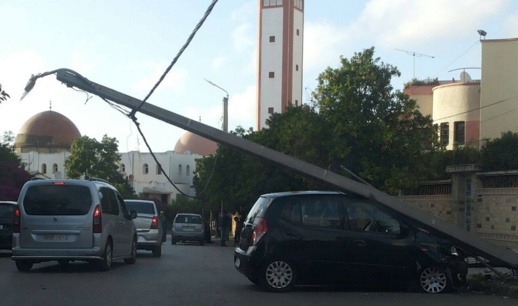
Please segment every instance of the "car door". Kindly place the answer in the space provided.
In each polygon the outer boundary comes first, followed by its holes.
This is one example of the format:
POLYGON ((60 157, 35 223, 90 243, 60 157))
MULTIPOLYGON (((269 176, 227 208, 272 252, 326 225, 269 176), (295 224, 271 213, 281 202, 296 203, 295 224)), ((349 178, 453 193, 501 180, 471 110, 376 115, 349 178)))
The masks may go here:
POLYGON ((338 254, 339 246, 344 244, 347 232, 343 228, 344 221, 339 202, 331 197, 327 198, 320 195, 316 196, 295 197, 288 200, 282 211, 280 224, 283 232, 284 247, 279 253, 289 254, 300 270, 299 276, 304 283, 341 283, 347 275, 343 270, 345 266, 340 264, 338 254))
POLYGON ((383 209, 372 202, 351 198, 345 202, 347 222, 346 226, 349 232, 346 244, 342 245, 341 261, 349 267, 349 272, 355 281, 362 282, 388 284, 398 281, 406 281, 412 278, 416 270, 416 250, 413 236, 408 233, 408 229, 394 213, 383 209))

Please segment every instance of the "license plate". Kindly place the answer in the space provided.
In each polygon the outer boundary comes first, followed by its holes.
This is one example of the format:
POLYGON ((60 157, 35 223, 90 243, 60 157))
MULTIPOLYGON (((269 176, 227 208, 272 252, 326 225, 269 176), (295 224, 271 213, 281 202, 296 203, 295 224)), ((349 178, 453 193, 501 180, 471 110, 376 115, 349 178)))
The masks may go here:
POLYGON ((69 235, 61 234, 49 234, 47 235, 43 235, 44 239, 45 240, 58 241, 67 240, 68 236, 69 235))
POLYGON ((185 231, 193 231, 196 229, 193 227, 183 227, 182 229, 185 231))

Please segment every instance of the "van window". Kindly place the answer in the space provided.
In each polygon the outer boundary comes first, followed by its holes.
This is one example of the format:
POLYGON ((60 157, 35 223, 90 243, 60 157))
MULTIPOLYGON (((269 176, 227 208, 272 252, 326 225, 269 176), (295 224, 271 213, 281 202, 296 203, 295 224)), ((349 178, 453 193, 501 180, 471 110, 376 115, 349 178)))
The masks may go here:
POLYGON ((269 205, 270 201, 270 199, 263 197, 259 197, 259 198, 255 203, 247 216, 245 222, 254 223, 255 218, 262 218, 264 215, 269 205))
POLYGON ((346 205, 346 210, 348 218, 348 225, 350 230, 355 231, 360 231, 381 233, 400 234, 400 222, 390 214, 384 211, 371 203, 355 200, 351 200, 346 205))
POLYGON ((134 210, 139 214, 149 214, 154 215, 155 213, 154 203, 145 202, 141 202, 125 201, 125 203, 126 207, 129 211, 134 210))
POLYGON ((88 213, 92 205, 92 198, 90 193, 90 189, 86 186, 68 185, 36 185, 28 188, 23 201, 23 205, 25 212, 29 215, 84 215, 88 213))
POLYGON ((101 203, 103 213, 106 213, 115 215, 119 215, 119 208, 118 201, 116 197, 115 193, 112 189, 103 187, 101 187, 99 191, 100 191, 101 203))

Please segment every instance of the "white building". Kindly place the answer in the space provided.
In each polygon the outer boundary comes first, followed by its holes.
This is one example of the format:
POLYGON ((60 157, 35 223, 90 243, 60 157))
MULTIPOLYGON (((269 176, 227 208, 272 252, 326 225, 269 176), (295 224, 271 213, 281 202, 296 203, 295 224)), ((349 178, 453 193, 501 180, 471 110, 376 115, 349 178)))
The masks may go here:
POLYGON ((304 0, 259 0, 259 49, 257 86, 258 90, 256 122, 256 129, 259 130, 266 127, 265 121, 274 113, 283 113, 288 105, 298 106, 302 104, 303 42, 304 8, 304 0))
MULTIPOLYGON (((186 132, 177 142, 174 150, 154 153, 163 170, 171 180, 172 185, 161 171, 151 154, 134 151, 121 154, 121 160, 119 166, 119 170, 123 176, 127 178, 137 194, 141 197, 158 199, 164 203, 170 203, 178 194, 195 195, 195 191, 192 185, 196 160, 215 153, 217 148, 216 143, 189 132, 186 132)), ((81 135, 75 124, 66 117, 56 111, 46 111, 37 114, 27 120, 22 127, 16 137, 15 150, 30 173, 49 178, 65 178, 66 169, 64 167, 65 160, 70 154, 70 147, 73 141, 81 135)))

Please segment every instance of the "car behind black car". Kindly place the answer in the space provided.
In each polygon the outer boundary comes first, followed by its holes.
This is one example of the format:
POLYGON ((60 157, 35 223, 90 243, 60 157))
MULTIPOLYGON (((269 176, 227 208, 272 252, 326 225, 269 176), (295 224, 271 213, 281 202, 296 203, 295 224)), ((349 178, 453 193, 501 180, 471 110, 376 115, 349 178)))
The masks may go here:
POLYGON ((288 291, 295 285, 332 285, 363 284, 407 288, 415 284, 422 291, 432 293, 441 293, 463 284, 467 273, 467 265, 458 250, 447 241, 434 236, 415 225, 403 216, 371 200, 338 192, 305 191, 276 193, 262 195, 256 202, 246 218, 239 246, 235 248, 234 261, 235 267, 251 281, 271 291, 288 291))
POLYGON ((13 228, 14 213, 15 209, 17 203, 13 201, 0 201, 0 249, 11 250, 12 246, 13 228))

